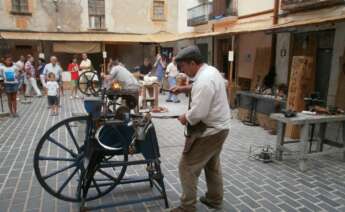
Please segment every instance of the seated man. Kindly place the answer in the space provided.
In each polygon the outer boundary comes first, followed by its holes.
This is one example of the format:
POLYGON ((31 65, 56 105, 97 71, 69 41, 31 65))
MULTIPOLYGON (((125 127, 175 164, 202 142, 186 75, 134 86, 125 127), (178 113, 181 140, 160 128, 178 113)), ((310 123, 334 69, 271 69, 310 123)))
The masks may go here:
POLYGON ((121 85, 122 89, 137 89, 139 88, 139 84, 138 82, 131 72, 124 67, 119 61, 120 60, 114 60, 113 63, 113 65, 109 75, 103 75, 104 80, 107 82, 104 84, 105 88, 109 89, 111 85, 114 81, 119 83, 121 85))

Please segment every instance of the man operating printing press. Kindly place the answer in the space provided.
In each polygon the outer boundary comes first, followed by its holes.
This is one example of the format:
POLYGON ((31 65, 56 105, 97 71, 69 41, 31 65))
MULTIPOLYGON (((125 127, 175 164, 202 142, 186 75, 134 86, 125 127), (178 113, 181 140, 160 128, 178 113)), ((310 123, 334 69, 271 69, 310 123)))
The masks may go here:
POLYGON ((222 146, 229 132, 230 120, 230 111, 227 99, 226 90, 223 78, 217 69, 204 63, 203 63, 200 51, 196 46, 191 46, 182 50, 177 54, 176 59, 179 69, 187 75, 193 83, 188 86, 180 86, 172 88, 171 91, 175 93, 187 92, 191 92, 189 103, 188 111, 179 117, 179 121, 186 126, 186 138, 184 150, 179 165, 179 172, 182 189, 181 203, 179 207, 172 209, 173 212, 192 212, 196 211, 197 185, 202 169, 204 168, 207 185, 207 191, 205 195, 200 198, 201 202, 211 208, 221 208, 223 197, 223 187, 220 157, 222 146))

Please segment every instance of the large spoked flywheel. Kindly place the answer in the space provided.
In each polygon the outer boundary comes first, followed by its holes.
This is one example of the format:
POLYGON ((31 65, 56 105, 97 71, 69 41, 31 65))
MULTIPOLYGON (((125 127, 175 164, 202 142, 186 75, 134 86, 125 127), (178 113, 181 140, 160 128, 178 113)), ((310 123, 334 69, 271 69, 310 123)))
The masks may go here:
POLYGON ((101 81, 99 76, 97 72, 95 71, 87 71, 80 74, 78 81, 78 88, 82 94, 89 96, 98 96, 101 90, 101 81))
MULTIPOLYGON (((85 172, 85 148, 86 128, 89 117, 85 116, 79 116, 66 119, 56 124, 47 131, 40 140, 36 148, 34 155, 34 171, 39 182, 47 192, 59 199, 67 201, 77 202, 81 202, 81 189, 83 182, 82 177, 85 172)), ((120 155, 104 156, 101 163, 106 166, 97 167, 94 174, 92 175, 90 187, 85 201, 96 199, 104 195, 113 190, 123 177, 125 173, 127 166, 120 163, 128 161, 128 154, 118 154, 120 155), (120 165, 111 167, 106 164, 115 162, 120 165)))

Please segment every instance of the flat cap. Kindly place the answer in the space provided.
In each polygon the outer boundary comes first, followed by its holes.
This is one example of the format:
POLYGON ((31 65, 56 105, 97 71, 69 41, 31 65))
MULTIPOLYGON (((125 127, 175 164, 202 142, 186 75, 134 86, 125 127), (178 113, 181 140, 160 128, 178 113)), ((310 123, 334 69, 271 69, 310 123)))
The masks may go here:
POLYGON ((198 62, 202 62, 202 56, 200 51, 198 47, 194 45, 190 46, 189 46, 179 51, 175 58, 175 61, 178 62, 189 60, 192 60, 198 62))

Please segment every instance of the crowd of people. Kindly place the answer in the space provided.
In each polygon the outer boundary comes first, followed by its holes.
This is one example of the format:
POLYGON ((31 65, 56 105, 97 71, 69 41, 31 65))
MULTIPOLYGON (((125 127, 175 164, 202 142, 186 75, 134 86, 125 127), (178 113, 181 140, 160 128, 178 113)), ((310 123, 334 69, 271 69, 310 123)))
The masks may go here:
MULTIPOLYGON (((56 56, 51 56, 48 64, 44 58, 38 58, 37 60, 30 54, 26 56, 21 55, 16 63, 10 54, 5 56, 0 60, 0 93, 6 93, 8 100, 8 106, 11 117, 18 117, 17 108, 17 102, 22 98, 27 99, 35 96, 39 98, 43 96, 47 96, 48 102, 48 108, 51 109, 51 115, 58 115, 58 109, 60 105, 59 97, 64 95, 64 90, 62 80, 62 74, 63 70, 56 56)), ((81 72, 91 70, 92 65, 91 61, 87 58, 87 54, 82 54, 82 59, 79 65, 77 56, 74 56, 67 68, 71 76, 71 85, 72 89, 70 99, 79 98, 78 94, 77 83, 79 76, 81 72)))

